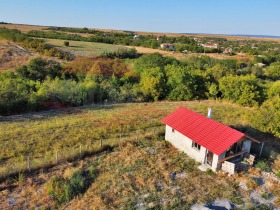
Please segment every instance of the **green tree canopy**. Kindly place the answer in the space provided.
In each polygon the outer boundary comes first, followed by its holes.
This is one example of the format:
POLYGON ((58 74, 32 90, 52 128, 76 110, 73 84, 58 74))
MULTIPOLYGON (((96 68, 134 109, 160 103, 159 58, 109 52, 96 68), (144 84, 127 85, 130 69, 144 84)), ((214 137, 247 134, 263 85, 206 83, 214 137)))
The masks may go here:
POLYGON ((245 106, 254 106, 261 102, 261 97, 262 91, 255 76, 251 75, 239 76, 234 76, 230 75, 232 76, 227 76, 220 79, 219 82, 219 88, 222 94, 222 98, 238 103, 245 106))
POLYGON ((280 97, 274 97, 264 102, 254 115, 252 117, 252 124, 255 128, 259 129, 264 132, 268 132, 273 134, 278 137, 280 137, 280 97))

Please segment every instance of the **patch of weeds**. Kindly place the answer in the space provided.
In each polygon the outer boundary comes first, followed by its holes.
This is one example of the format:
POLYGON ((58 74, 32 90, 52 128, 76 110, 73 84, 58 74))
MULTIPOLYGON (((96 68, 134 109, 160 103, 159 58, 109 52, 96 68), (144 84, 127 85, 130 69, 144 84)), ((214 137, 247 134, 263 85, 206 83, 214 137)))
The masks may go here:
POLYGON ((206 170, 206 174, 211 176, 215 174, 211 169, 207 168, 206 170))
POLYGON ((24 173, 20 172, 18 175, 17 180, 18 185, 21 185, 19 186, 23 185, 26 179, 26 175, 24 173))
POLYGON ((73 175, 68 179, 66 179, 60 176, 56 176, 48 182, 46 188, 47 186, 48 193, 56 202, 59 206, 60 205, 69 201, 76 196, 85 192, 87 189, 97 176, 97 172, 93 169, 91 168, 86 171, 82 170, 79 170, 73 173, 73 175))
POLYGON ((184 200, 177 198, 171 202, 170 203, 167 209, 190 209, 190 208, 192 204, 188 203, 187 204, 184 200))
POLYGON ((269 200, 271 197, 272 196, 268 193, 264 192, 261 194, 261 197, 267 200, 269 200))
POLYGON ((280 171, 278 171, 274 174, 279 178, 280 178, 280 171))
POLYGON ((130 198, 125 202, 124 207, 125 205, 125 209, 130 210, 136 210, 137 208, 136 207, 136 203, 135 199, 131 198, 130 198))
POLYGON ((47 185, 48 194, 56 201, 58 205, 69 201, 70 199, 70 187, 68 182, 67 184, 67 180, 63 179, 62 177, 56 176, 54 178, 50 180, 50 181, 47 185))
POLYGON ((232 197, 231 201, 235 204, 238 205, 244 204, 244 202, 241 196, 236 196, 232 197))
POLYGON ((259 160, 255 165, 256 168, 258 168, 263 171, 269 172, 270 170, 269 164, 268 160, 262 159, 263 160, 259 160))

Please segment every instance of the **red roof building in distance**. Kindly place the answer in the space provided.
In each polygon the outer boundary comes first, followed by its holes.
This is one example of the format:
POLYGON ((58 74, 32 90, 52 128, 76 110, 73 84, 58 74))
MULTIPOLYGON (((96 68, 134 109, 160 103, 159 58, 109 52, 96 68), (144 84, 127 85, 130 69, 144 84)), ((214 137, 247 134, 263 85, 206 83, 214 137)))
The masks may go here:
POLYGON ((198 162, 207 163, 215 170, 219 167, 218 161, 225 158, 241 152, 250 152, 251 144, 252 139, 243 133, 221 123, 195 112, 183 107, 180 107, 161 120, 166 126, 165 139, 173 144, 178 149, 185 152, 190 156, 198 161, 198 162))

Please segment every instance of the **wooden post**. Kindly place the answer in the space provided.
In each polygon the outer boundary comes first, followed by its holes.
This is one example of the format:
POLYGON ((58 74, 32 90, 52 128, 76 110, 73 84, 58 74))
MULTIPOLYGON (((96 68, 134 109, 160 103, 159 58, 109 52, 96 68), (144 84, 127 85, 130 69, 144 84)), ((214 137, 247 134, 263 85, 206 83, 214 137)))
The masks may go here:
POLYGON ((263 150, 264 142, 262 142, 261 149, 260 148, 259 158, 261 155, 263 150))
POLYGON ((58 162, 58 151, 56 151, 56 165, 58 162))
POLYGON ((102 149, 102 139, 100 139, 100 146, 102 149))
POLYGON ((80 157, 82 154, 82 145, 80 143, 80 157))
POLYGON ((30 159, 31 158, 27 157, 27 164, 28 172, 32 171, 31 170, 30 165, 30 159))
POLYGON ((122 138, 122 137, 121 133, 120 136, 120 142, 122 138))
POLYGON ((155 136, 156 128, 157 127, 154 127, 153 132, 155 136))

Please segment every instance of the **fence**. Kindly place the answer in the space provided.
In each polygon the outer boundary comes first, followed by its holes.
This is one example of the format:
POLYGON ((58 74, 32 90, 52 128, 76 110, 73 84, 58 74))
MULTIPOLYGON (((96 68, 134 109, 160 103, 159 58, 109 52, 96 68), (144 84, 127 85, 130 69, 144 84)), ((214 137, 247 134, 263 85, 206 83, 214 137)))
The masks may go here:
POLYGON ((43 168, 53 167, 53 166, 61 164, 67 161, 77 160, 77 159, 107 151, 121 144, 126 141, 138 141, 146 139, 151 139, 157 137, 159 137, 164 134, 165 130, 165 126, 158 126, 139 130, 137 130, 127 133, 120 133, 114 134, 115 138, 102 138, 98 140, 94 140, 89 144, 85 145, 81 143, 70 148, 59 149, 51 151, 47 154, 42 157, 31 157, 27 156, 25 160, 7 164, 0 166, 0 180, 10 176, 14 176, 24 172, 24 173, 29 172, 43 168))

